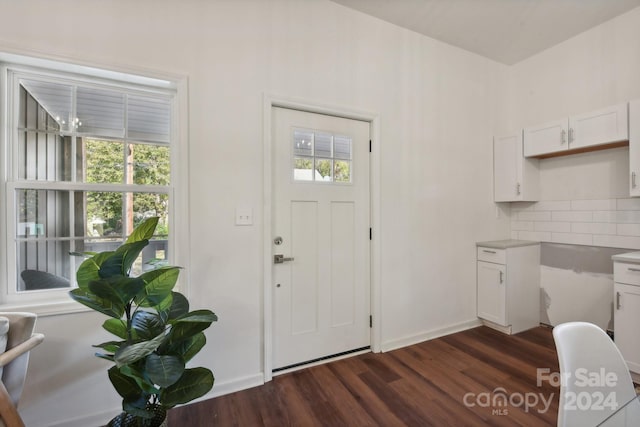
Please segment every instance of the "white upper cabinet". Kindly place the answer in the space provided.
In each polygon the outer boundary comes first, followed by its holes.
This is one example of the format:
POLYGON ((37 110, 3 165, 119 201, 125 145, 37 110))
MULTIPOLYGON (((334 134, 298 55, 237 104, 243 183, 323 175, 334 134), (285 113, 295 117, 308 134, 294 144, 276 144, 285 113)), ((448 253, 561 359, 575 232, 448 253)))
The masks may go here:
POLYGON ((630 173, 629 182, 630 196, 635 197, 640 196, 640 100, 634 100, 629 103, 629 157, 630 173))
POLYGON ((628 140, 628 118, 627 103, 620 104, 585 114, 571 116, 569 119, 569 130, 568 137, 570 149, 576 149, 584 147, 589 147, 628 140))
POLYGON ((544 124, 526 128, 524 130, 524 157, 532 157, 546 154, 555 153, 568 150, 568 119, 563 119, 550 122, 544 124))
POLYGON ((588 151, 595 147, 629 140, 627 102, 587 113, 576 115, 560 120, 524 129, 524 157, 542 157, 566 153, 588 151))
POLYGON ((520 131, 503 136, 494 137, 494 202, 500 202, 523 201, 537 201, 539 197, 538 159, 525 159, 523 153, 522 132, 520 131))

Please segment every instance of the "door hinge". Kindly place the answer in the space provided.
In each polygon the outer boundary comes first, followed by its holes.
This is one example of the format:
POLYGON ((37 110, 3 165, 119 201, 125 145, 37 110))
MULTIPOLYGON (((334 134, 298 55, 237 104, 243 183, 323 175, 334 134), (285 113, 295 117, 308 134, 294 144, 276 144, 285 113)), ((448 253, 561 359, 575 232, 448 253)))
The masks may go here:
POLYGON ((369 327, 372 328, 373 321, 372 320, 372 315, 370 315, 369 318, 369 327))
POLYGON ((372 239, 372 229, 370 226, 369 233, 369 237, 371 241, 372 239))
POLYGON ((369 143, 369 151, 371 154, 372 150, 372 140, 370 140, 369 143))

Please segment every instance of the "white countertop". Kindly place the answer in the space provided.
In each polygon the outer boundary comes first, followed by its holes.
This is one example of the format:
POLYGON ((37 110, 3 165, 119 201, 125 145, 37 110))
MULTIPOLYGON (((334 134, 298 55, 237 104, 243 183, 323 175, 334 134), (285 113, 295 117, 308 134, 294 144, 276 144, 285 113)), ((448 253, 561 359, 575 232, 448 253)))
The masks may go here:
MULTIPOLYGON (((478 247, 485 247, 497 249, 504 249, 518 247, 534 245, 538 245, 541 243, 537 241, 522 240, 510 239, 505 240, 489 241, 481 242, 477 242, 476 245, 478 247)), ((640 264, 640 257, 638 261, 640 264)), ((637 253, 640 254, 640 252, 637 253)))
POLYGON ((618 261, 622 262, 635 263, 640 264, 640 251, 636 251, 638 252, 632 252, 620 254, 612 256, 613 261, 618 261))

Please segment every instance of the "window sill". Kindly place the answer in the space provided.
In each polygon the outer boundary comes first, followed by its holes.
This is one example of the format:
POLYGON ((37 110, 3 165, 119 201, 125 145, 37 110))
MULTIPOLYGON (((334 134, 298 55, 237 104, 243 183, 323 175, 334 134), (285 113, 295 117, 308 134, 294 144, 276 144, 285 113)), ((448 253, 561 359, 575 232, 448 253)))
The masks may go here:
POLYGON ((4 304, 0 305, 0 312, 29 312, 34 313, 39 317, 43 317, 91 311, 89 308, 72 300, 68 301, 48 302, 34 302, 19 304, 4 304))

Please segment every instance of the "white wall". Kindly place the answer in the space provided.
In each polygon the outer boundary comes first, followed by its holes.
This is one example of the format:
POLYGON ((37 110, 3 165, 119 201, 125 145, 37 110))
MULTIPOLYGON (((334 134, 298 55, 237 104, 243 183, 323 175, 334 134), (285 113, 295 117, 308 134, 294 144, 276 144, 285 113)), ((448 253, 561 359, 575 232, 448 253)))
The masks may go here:
MULTIPOLYGON (((189 273, 192 302, 215 310, 221 319, 208 333, 209 344, 195 362, 214 369, 218 393, 254 383, 262 378, 262 142, 263 92, 380 114, 380 230, 373 230, 381 244, 381 340, 386 349, 467 325, 475 320, 475 241, 508 237, 510 220, 503 213, 498 220, 492 198, 492 136, 497 114, 509 116, 505 95, 506 67, 355 12, 325 0, 130 1, 32 0, 22 1, 0 0, 4 24, 0 28, 0 50, 49 56, 109 68, 179 74, 189 78, 189 125, 191 201, 189 207, 191 264, 189 273), (248 205, 254 209, 254 227, 234 227, 235 207, 248 205)), ((104 364, 92 356, 91 344, 100 342, 99 317, 91 313, 40 318, 39 327, 47 336, 45 343, 34 352, 22 408, 28 426, 99 424, 115 412, 119 403, 108 383, 104 364)))
MULTIPOLYGON (((506 116, 503 126, 514 128, 525 127, 616 104, 640 97, 640 7, 511 67, 509 73, 510 103, 513 107, 512 116, 506 116)), ((629 199, 628 187, 628 148, 619 148, 604 151, 540 160, 541 202, 533 204, 515 204, 512 210, 512 237, 533 239, 551 242, 640 250, 640 205, 637 200, 629 199)), ((546 295, 552 298, 546 318, 553 324, 569 320, 588 320, 605 327, 611 326, 613 287, 612 275, 573 270, 569 261, 566 268, 542 268, 541 285, 546 295)))

